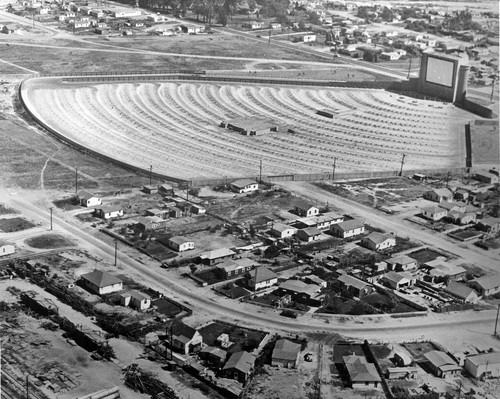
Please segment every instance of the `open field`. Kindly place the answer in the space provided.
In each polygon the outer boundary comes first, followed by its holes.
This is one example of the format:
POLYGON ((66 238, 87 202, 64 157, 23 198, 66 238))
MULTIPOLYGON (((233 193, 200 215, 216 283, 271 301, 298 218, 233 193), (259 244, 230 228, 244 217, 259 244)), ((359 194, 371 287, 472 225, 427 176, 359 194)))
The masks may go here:
POLYGON ((30 80, 23 85, 23 98, 30 110, 47 125, 83 146, 136 167, 148 169, 151 164, 155 172, 188 180, 200 177, 234 177, 258 175, 258 158, 263 160, 265 175, 299 173, 326 173, 331 170, 332 160, 337 157, 337 171, 398 170, 402 154, 406 154, 406 168, 449 168, 461 166, 463 162, 463 125, 470 115, 448 104, 409 98, 379 90, 345 89, 320 89, 168 82, 125 84, 61 84, 61 80, 50 78, 30 80), (219 128, 220 121, 244 116, 272 117, 279 125, 293 128, 294 133, 279 132, 250 137, 219 128), (335 112, 333 120, 317 115, 315 111, 327 108, 335 112))

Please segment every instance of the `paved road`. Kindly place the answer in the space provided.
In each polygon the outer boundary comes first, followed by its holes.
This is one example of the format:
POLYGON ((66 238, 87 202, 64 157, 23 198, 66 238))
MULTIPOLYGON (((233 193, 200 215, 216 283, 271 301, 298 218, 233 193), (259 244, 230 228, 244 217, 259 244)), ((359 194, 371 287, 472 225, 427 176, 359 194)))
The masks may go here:
POLYGON ((343 197, 338 196, 328 192, 308 182, 285 182, 287 183, 279 183, 286 189, 293 191, 320 203, 327 203, 340 208, 345 212, 361 218, 367 223, 391 232, 403 237, 409 237, 428 246, 438 248, 461 257, 465 261, 487 269, 493 272, 497 272, 499 267, 500 259, 498 255, 498 250, 486 252, 473 246, 466 244, 457 244, 457 242, 444 234, 431 232, 429 230, 414 224, 397 215, 389 215, 382 212, 343 197))
MULTIPOLYGON (((149 261, 145 263, 138 262, 122 252, 119 256, 121 265, 126 272, 145 284, 169 294, 192 307, 195 313, 202 312, 216 318, 234 321, 248 326, 296 333, 303 332, 337 332, 361 338, 371 334, 394 337, 394 339, 406 337, 411 330, 430 335, 437 333, 447 326, 463 329, 474 326, 492 324, 496 314, 493 310, 489 311, 462 313, 458 315, 432 315, 426 318, 411 319, 375 318, 356 318, 351 321, 338 322, 336 318, 329 318, 328 323, 323 319, 306 315, 298 322, 278 317, 275 311, 236 302, 232 300, 217 297, 211 290, 198 288, 194 289, 191 280, 173 279, 160 267, 158 262, 149 261)), ((55 210, 53 220, 55 230, 78 239, 85 249, 93 248, 92 254, 105 260, 109 264, 113 264, 114 254, 114 246, 97 239, 88 231, 82 230, 74 221, 68 222, 61 210, 55 210)), ((37 201, 33 203, 28 199, 16 196, 12 198, 12 205, 28 218, 41 221, 48 227, 50 215, 47 208, 51 205, 45 201, 37 201)))

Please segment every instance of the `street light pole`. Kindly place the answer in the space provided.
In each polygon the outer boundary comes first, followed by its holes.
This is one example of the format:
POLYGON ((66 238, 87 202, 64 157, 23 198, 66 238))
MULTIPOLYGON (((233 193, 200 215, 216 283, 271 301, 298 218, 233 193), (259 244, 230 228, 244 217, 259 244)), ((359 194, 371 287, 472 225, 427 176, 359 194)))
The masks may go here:
POLYGON ((53 207, 48 208, 50 209, 50 230, 54 229, 53 228, 53 207))

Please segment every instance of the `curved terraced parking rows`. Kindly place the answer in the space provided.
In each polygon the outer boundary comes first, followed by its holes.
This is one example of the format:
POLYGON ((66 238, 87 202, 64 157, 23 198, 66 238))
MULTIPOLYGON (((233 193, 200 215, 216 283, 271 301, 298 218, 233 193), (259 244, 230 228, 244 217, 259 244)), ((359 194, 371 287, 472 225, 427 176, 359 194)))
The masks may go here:
POLYGON ((257 176, 260 158, 263 162, 265 175, 329 172, 335 156, 338 171, 370 171, 399 170, 402 153, 406 154, 405 166, 409 169, 442 169, 463 166, 463 126, 471 116, 450 104, 416 99, 381 90, 263 86, 184 82, 90 83, 86 84, 64 83, 56 78, 31 79, 23 84, 22 94, 25 104, 36 117, 55 131, 88 148, 136 167, 148 169, 151 164, 155 172, 183 179, 222 177, 257 176), (295 133, 280 132, 250 137, 218 127, 221 121, 236 117, 254 116, 274 119, 284 126, 292 127, 295 133), (338 112, 332 120, 318 115, 316 111, 325 108, 338 112))

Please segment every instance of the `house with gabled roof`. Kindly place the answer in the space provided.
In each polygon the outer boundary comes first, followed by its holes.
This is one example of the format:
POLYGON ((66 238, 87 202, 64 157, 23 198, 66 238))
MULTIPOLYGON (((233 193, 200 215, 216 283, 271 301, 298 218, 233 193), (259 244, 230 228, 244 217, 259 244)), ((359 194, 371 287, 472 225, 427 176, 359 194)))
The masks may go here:
POLYGON ((321 302, 318 298, 321 287, 315 284, 308 284, 300 280, 294 280, 290 279, 283 282, 279 285, 278 291, 280 292, 279 296, 290 295, 292 300, 299 303, 307 304, 311 306, 321 306, 321 302))
POLYGON ((436 350, 434 350, 424 354, 423 357, 427 362, 434 375, 441 378, 454 377, 460 375, 461 368, 449 355, 444 352, 436 350))
POLYGON ((131 290, 124 293, 120 294, 120 303, 124 306, 129 306, 138 310, 144 310, 150 308, 151 304, 151 296, 135 290, 131 290))
POLYGON ((319 215, 319 208, 316 207, 305 201, 301 200, 296 200, 294 203, 294 212, 298 215, 304 217, 309 217, 319 215))
POLYGON ((167 329, 167 339, 170 339, 169 345, 170 343, 174 349, 185 355, 200 350, 203 343, 203 338, 199 332, 195 328, 191 327, 179 320, 174 320, 167 329))
POLYGON ((295 235, 298 229, 292 226, 279 223, 275 223, 270 230, 271 235, 272 235, 280 239, 291 237, 295 235))
POLYGON ((434 221, 438 221, 447 216, 448 212, 447 210, 438 206, 428 206, 430 207, 425 207, 421 209, 421 213, 424 218, 434 221))
POLYGON ((181 252, 193 249, 195 248, 194 243, 195 242, 191 240, 181 236, 174 236, 169 239, 168 243, 169 247, 178 252, 181 252))
POLYGON ((245 193, 254 191, 258 190, 259 185, 255 180, 249 179, 240 179, 231 183, 231 189, 235 192, 242 194, 240 193, 245 193))
POLYGON ((485 353, 474 355, 469 356, 465 358, 464 368, 475 378, 481 379, 486 378, 495 378, 500 377, 500 352, 488 352, 490 353, 485 353))
POLYGON ((394 271, 406 271, 413 270, 418 268, 418 264, 416 260, 406 255, 402 255, 393 257, 384 261, 388 264, 388 269, 394 271))
POLYGON ((94 212, 96 216, 105 219, 109 219, 123 216, 124 212, 122 208, 115 206, 105 206, 107 207, 103 207, 95 208, 94 212))
POLYGON ((234 260, 228 259, 216 265, 218 273, 226 279, 232 278, 243 275, 247 272, 251 270, 257 263, 248 258, 243 258, 241 259, 236 259, 234 260))
POLYGON ((140 216, 136 218, 136 225, 139 230, 144 231, 156 230, 160 229, 165 228, 166 224, 166 220, 156 216, 148 216, 146 217, 140 216))
POLYGON ((498 232, 500 229, 500 218, 487 217, 489 218, 487 218, 482 219, 478 220, 477 225, 480 230, 489 233, 493 234, 498 232))
POLYGON ((382 282, 389 287, 395 290, 399 290, 403 287, 408 287, 414 285, 416 280, 409 272, 398 272, 390 271, 382 277, 382 282))
POLYGON ((280 339, 276 341, 275 346, 272 353, 272 366, 275 366, 287 368, 295 368, 297 365, 299 357, 301 350, 301 345, 293 342, 286 339, 280 339))
POLYGON ((455 202, 444 201, 440 203, 439 202, 438 207, 445 209, 449 212, 453 211, 464 212, 467 204, 460 202, 461 201, 455 202))
POLYGON ((16 253, 15 252, 15 247, 14 245, 2 240, 0 240, 0 258, 1 256, 5 256, 16 253))
POLYGON ((372 232, 361 240, 361 244, 365 247, 374 251, 379 251, 384 250, 388 248, 396 246, 396 240, 394 236, 388 234, 384 234, 376 232, 372 232))
POLYGON ((343 362, 348 374, 351 387, 355 389, 368 389, 379 388, 382 380, 378 373, 374 364, 368 362, 364 356, 351 355, 349 356, 343 356, 343 362))
POLYGON ((356 297, 360 298, 373 292, 373 287, 369 284, 361 280, 347 274, 343 273, 337 279, 341 286, 350 292, 356 297))
POLYGON ((453 222, 457 224, 462 225, 468 224, 476 222, 477 216, 476 212, 466 212, 452 211, 448 213, 448 218, 452 220, 453 222))
POLYGON ((266 267, 260 266, 246 273, 244 276, 245 285, 250 289, 254 291, 272 286, 278 282, 278 276, 272 271, 266 267))
POLYGON ((80 276, 82 283, 83 287, 89 291, 98 295, 102 295, 107 294, 114 292, 121 291, 123 288, 123 282, 118 278, 106 272, 98 270, 94 270, 94 271, 80 276))
POLYGON ((252 354, 245 351, 240 351, 232 354, 226 363, 223 368, 223 373, 224 377, 236 380, 244 384, 249 380, 254 370, 256 357, 252 354))
POLYGON ((321 238, 322 232, 318 229, 315 227, 308 227, 310 228, 301 229, 297 231, 297 237, 303 241, 308 242, 310 242, 318 240, 321 238))
POLYGON ((235 252, 227 248, 221 248, 214 250, 210 251, 201 253, 199 256, 201 260, 204 264, 211 265, 221 262, 226 259, 233 259, 236 254, 235 252))
POLYGON ((431 201, 440 203, 444 201, 452 201, 454 196, 452 191, 447 188, 443 188, 439 189, 433 189, 428 191, 423 194, 423 198, 431 201))
POLYGON ((477 278, 467 283, 472 287, 477 290, 480 295, 485 296, 490 296, 500 292, 500 274, 493 275, 489 275, 477 278))
POLYGON ((217 368, 221 368, 224 364, 226 362, 227 352, 223 349, 217 347, 211 346, 205 346, 199 353, 200 358, 207 361, 217 368))
POLYGON ((78 200, 81 206, 88 207, 92 207, 101 205, 101 198, 100 198, 89 192, 84 190, 83 190, 77 193, 78 200))
POLYGON ((347 238, 363 234, 365 231, 365 227, 364 223, 360 220, 356 219, 352 219, 340 223, 331 225, 330 230, 333 235, 337 237, 343 238, 347 238))
POLYGON ((472 288, 464 284, 455 281, 451 281, 446 288, 445 291, 451 295, 467 303, 476 303, 479 301, 479 297, 476 291, 472 288))

